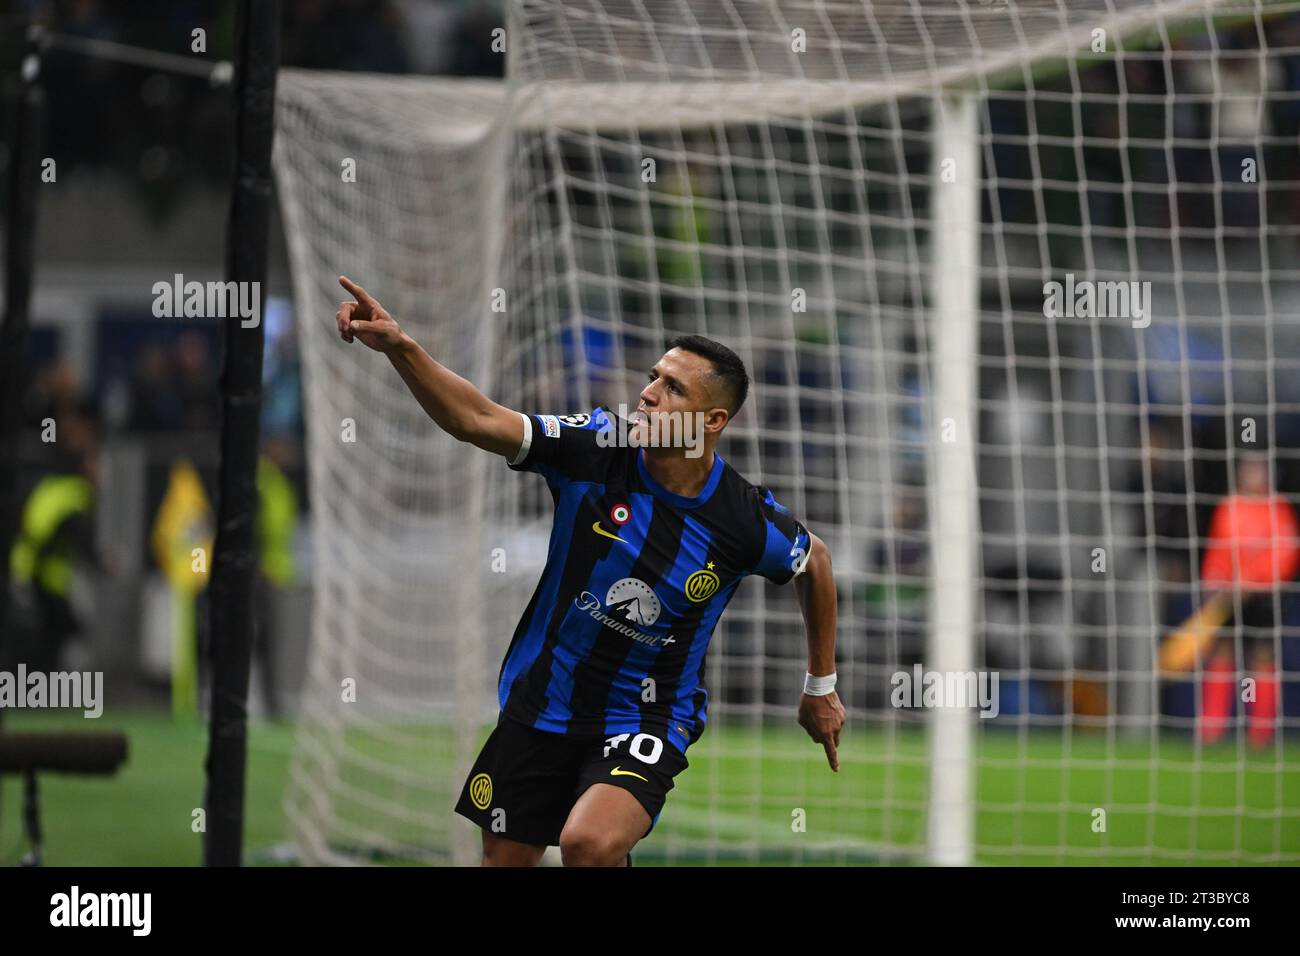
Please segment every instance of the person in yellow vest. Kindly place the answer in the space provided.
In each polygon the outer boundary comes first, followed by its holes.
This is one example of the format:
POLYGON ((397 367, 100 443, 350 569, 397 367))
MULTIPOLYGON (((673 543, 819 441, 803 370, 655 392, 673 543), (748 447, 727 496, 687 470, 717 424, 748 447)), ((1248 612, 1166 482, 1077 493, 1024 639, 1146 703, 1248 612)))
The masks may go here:
MULTIPOLYGON (((277 592, 292 587, 296 581, 297 571, 294 551, 298 520, 297 493, 284 471, 292 460, 291 445, 281 437, 271 437, 264 442, 256 473, 258 501, 254 527, 254 542, 258 555, 253 601, 253 653, 267 716, 274 719, 282 716, 275 665, 275 610, 277 592)), ((210 594, 206 585, 195 593, 197 630, 199 646, 197 679, 205 701, 210 697, 211 634, 207 625, 210 619, 210 594)))
POLYGON ((19 531, 10 554, 11 576, 23 596, 29 598, 34 615, 30 645, 18 645, 17 658, 34 670, 57 671, 66 645, 83 630, 71 599, 76 562, 97 565, 93 515, 98 460, 89 448, 57 471, 40 479, 26 500, 21 514, 19 531))
POLYGON ((265 442, 258 463, 256 478, 258 498, 255 538, 259 554, 255 609, 257 630, 254 644, 268 716, 275 719, 281 715, 274 662, 274 609, 276 592, 293 587, 297 574, 294 550, 298 521, 298 501, 294 486, 284 472, 293 456, 288 441, 274 436, 265 442))

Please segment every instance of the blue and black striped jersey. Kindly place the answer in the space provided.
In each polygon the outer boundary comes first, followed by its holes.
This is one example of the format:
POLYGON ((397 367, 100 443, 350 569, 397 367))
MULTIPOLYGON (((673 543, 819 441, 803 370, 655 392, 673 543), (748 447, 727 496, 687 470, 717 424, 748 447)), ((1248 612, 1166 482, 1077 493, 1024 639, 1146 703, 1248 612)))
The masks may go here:
POLYGON ((708 695, 703 682, 705 653, 719 618, 745 575, 758 574, 783 585, 802 571, 810 550, 810 534, 765 488, 752 485, 715 453, 707 484, 696 498, 680 497, 657 484, 645 466, 642 449, 599 440, 600 431, 620 425, 603 405, 587 415, 525 415, 525 441, 509 468, 542 474, 556 504, 546 566, 509 646, 499 677, 499 703, 505 715, 541 730, 572 734, 650 733, 683 751, 703 733, 708 695))

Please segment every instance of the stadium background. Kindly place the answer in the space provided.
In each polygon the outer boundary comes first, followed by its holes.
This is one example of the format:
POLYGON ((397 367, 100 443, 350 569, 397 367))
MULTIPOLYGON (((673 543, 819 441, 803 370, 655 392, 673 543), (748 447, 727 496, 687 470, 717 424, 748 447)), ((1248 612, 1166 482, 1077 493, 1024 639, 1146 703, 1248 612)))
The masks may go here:
MULTIPOLYGON (((83 423, 100 470, 94 531, 75 601, 84 627, 62 651, 62 666, 103 670, 108 696, 104 722, 128 731, 132 759, 111 782, 50 778, 41 787, 48 864, 195 863, 201 851, 187 827, 158 827, 158 814, 188 794, 200 800, 204 733, 196 717, 174 715, 171 682, 171 597, 150 540, 177 461, 192 461, 211 499, 217 466, 219 327, 214 320, 154 319, 148 292, 161 272, 206 280, 220 278, 230 175, 230 111, 227 98, 194 79, 91 60, 49 59, 47 152, 59 156, 59 189, 41 193, 25 436, 21 456, 23 496, 42 476, 70 465, 39 439, 42 418, 83 423)), ((289 545, 293 571, 268 592, 272 639, 254 677, 247 845, 251 861, 276 861, 286 833, 281 807, 307 646, 312 568, 312 502, 306 492, 298 347, 283 227, 276 216, 267 289, 263 432, 267 453, 288 479, 298 507, 289 545)), ((503 62, 487 45, 502 16, 494 3, 337 0, 285 1, 284 65, 386 73, 500 76, 503 62)), ((195 25, 206 28, 212 58, 230 57, 232 5, 212 0, 158 5, 159 14, 128 1, 18 2, 4 13, 2 76, 13 78, 22 49, 20 25, 33 18, 60 32, 182 52, 195 25)), ((1225 846, 1213 827, 1186 827, 1191 806, 1230 808, 1246 798, 1300 805, 1300 773, 1291 755, 1254 781, 1235 750, 1179 755, 1177 738, 1162 754, 1160 784, 1133 797, 1171 807, 1160 843, 1212 852, 1225 846), (1190 773, 1191 761, 1224 767, 1220 776, 1190 773)), ((876 570, 859 597, 870 612, 839 641, 870 661, 873 639, 889 628, 903 666, 922 659, 925 606, 924 492, 918 484, 897 486, 895 554, 866 553, 860 561, 876 570), (899 620, 883 621, 886 606, 903 609, 899 620)), ((986 554, 986 597, 1004 629, 1030 628, 1047 646, 1058 637, 1061 571, 1047 554, 1024 569, 1004 555, 986 554)), ((1215 496, 1226 492, 1230 422, 1210 413, 1193 416, 1192 466, 1198 499, 1192 528, 1178 506, 1157 511, 1155 532, 1171 540, 1204 537, 1215 496)), ((1030 712, 1045 718, 1112 706, 1087 686, 1031 680, 1003 683, 1003 720, 1030 712)), ((992 447, 984 452, 982 483, 1010 485, 1003 447, 1044 427, 1037 410, 990 402, 980 426, 992 447)), ((1051 817, 1013 821, 996 814, 979 820, 984 842, 1008 832, 1007 862, 1024 862, 1011 847, 1053 848, 1056 861, 1098 861, 1073 853, 1051 817)), ((1300 136, 1300 54, 1278 56, 1269 120, 1278 139, 1300 136)), ((1300 490, 1300 414, 1273 414, 1278 489, 1294 497, 1300 490)), ((1218 149, 1195 110, 1178 113, 1188 145, 1180 155, 1188 182, 1196 182, 1218 149)), ((18 784, 0 781, 0 864, 13 863, 21 853, 18 784)), ((924 786, 922 736, 898 744, 890 783, 901 795, 924 786)), ((1281 830, 1265 821, 1243 839, 1262 853, 1300 849, 1300 824, 1290 815, 1281 830)), ((1173 682, 1144 706, 1177 724, 1192 717, 1191 682, 1173 682)), ((905 380, 916 411, 894 422, 902 442, 925 443, 920 375, 905 380)), ((1064 778, 1049 768, 1030 784, 1045 799, 1070 801, 1069 786, 1087 787, 1087 769, 1064 778)), ((1286 588, 1282 670, 1300 674, 1297 608, 1286 588)), ((1300 192, 1291 188, 1269 198, 1274 225, 1292 237, 1300 216, 1300 192)), ((1114 152, 1085 148, 1082 173, 1093 183, 1118 179, 1114 152)), ((1187 225, 1211 228, 1217 214, 1207 194, 1191 189, 1182 200, 1187 225)), ((1099 190, 1088 198, 1094 225, 1119 224, 1125 212, 1112 193, 1099 190)), ((1300 157, 1292 144, 1269 159, 1273 182, 1300 182, 1300 157)), ((55 714, 5 713, 5 727, 76 726, 78 718, 55 714)), ((1300 16, 1271 19, 1269 42, 1300 48, 1300 16)), ((1170 581, 1194 576, 1185 546, 1162 552, 1170 581)), ((1012 192, 998 197, 1006 220, 1030 221, 1039 213, 1012 192)), ((1161 600, 1166 625, 1191 612, 1191 596, 1173 590, 1161 600)), ((865 681, 852 705, 869 712, 887 706, 879 684, 865 681)), ((1258 226, 1256 205, 1227 204, 1223 217, 1235 227, 1258 226)), ((1157 493, 1182 494, 1181 473, 1156 461, 1157 493)), ((919 801, 908 801, 890 825, 902 832, 922 826, 919 801)), ((1283 683, 1283 715, 1300 719, 1300 681, 1283 683)), ((1097 68, 1078 77, 1082 88, 1113 88, 1115 71, 1097 68)), ((1176 421, 1152 420, 1153 446, 1175 445, 1176 421)), ((1204 338, 1191 345, 1204 364, 1223 360, 1222 344, 1204 338)), ((1072 737, 1073 755, 1085 769, 1102 742, 1072 737)), ((1159 88, 1165 78, 1135 66, 1129 88, 1159 88)), ((987 529, 1011 531, 1014 518, 993 508, 982 515, 987 529)), ((1218 41, 1225 48, 1256 42, 1251 30, 1225 31, 1218 41)), ((1028 167, 1028 156, 1010 147, 997 160, 1008 171, 1028 167)), ((1084 112, 1082 124, 1105 135, 1112 116, 1084 112)), ((610 344, 594 329, 581 347, 597 358, 610 344)), ((981 380, 981 398, 1004 394, 1006 385, 991 374, 981 380)), ((990 120, 1013 133, 1024 118, 994 110, 990 120)), ((1148 760, 1142 743, 1126 744, 1120 759, 1148 760)), ((711 772, 744 780, 740 758, 711 772)), ((1060 739, 1045 735, 1033 747, 1056 757, 1060 739)), ((1299 312, 1295 293, 1273 305, 1280 314, 1299 312)), ((780 370, 758 367, 750 370, 760 387, 780 370)), ((875 742, 866 734, 851 744, 868 757, 875 742)), ((988 771, 978 786, 996 793, 999 776, 988 771)), ((1023 353, 1046 348, 1027 329, 1023 353)), ((1293 392, 1278 395, 1274 408, 1300 402, 1293 392)), ((1131 487, 1142 484, 1141 461, 1133 461, 1131 487)), ((1047 116, 1039 122, 1071 125, 1071 116, 1047 116)), ((1005 344, 986 340, 981 348, 997 355, 1005 344)), ((1133 834, 1135 851, 1151 835, 1133 834)))

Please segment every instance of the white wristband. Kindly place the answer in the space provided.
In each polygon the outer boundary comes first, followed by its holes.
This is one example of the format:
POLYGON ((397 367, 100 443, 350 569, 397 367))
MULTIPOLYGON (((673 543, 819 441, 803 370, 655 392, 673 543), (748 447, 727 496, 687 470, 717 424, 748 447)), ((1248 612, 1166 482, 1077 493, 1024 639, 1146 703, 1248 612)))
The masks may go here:
POLYGON ((806 673, 805 683, 803 693, 812 696, 824 696, 833 692, 836 684, 837 674, 833 671, 830 675, 822 676, 815 676, 810 673, 806 673))

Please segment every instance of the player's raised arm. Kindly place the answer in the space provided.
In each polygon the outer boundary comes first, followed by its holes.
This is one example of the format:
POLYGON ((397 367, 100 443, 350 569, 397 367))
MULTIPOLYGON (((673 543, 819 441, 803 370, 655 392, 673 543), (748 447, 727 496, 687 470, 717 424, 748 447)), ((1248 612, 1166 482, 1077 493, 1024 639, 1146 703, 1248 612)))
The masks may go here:
POLYGON ((808 678, 804 694, 800 698, 798 721, 813 739, 823 745, 830 766, 835 772, 839 770, 838 749, 840 732, 845 720, 845 711, 833 687, 835 668, 835 644, 837 613, 837 591, 832 568, 829 550, 819 537, 810 533, 810 552, 803 570, 795 579, 796 594, 805 623, 809 653, 808 678), (823 683, 833 688, 823 693, 811 693, 824 690, 823 683))
POLYGON ((385 354, 428 415, 446 432, 458 440, 471 443, 485 450, 511 458, 519 452, 524 436, 523 418, 520 414, 490 400, 470 382, 433 360, 423 348, 401 330, 398 324, 376 299, 344 275, 338 281, 357 301, 341 303, 336 317, 339 334, 345 342, 360 341, 367 347, 385 354))

